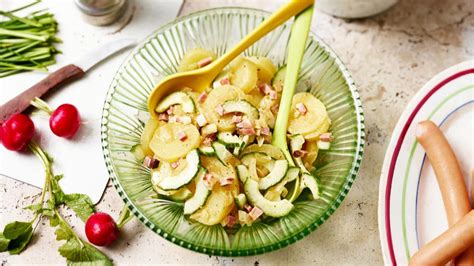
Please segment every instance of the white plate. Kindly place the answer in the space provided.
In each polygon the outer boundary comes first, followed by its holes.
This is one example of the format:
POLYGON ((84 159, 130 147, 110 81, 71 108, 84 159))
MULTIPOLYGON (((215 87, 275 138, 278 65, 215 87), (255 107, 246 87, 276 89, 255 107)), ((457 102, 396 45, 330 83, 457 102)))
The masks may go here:
POLYGON ((467 61, 443 71, 428 82, 414 97, 410 102, 399 120, 393 133, 385 158, 381 176, 379 198, 379 228, 385 264, 407 264, 411 256, 422 246, 440 234, 448 227, 444 208, 437 181, 429 161, 425 159, 425 153, 423 149, 415 139, 415 127, 419 121, 431 120, 438 125, 446 136, 460 162, 465 179, 470 191, 472 184, 471 173, 474 161, 473 153, 474 147, 474 61, 467 61))

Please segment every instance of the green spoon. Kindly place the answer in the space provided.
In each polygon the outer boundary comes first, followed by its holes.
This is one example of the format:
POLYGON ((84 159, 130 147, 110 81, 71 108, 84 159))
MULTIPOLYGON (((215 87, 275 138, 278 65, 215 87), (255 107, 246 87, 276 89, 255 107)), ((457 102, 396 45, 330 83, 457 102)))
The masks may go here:
MULTIPOLYGON (((292 100, 296 87, 299 72, 310 28, 314 7, 314 5, 309 7, 297 15, 292 26, 288 47, 287 61, 287 65, 281 101, 277 115, 274 132, 272 144, 280 148, 291 166, 295 166, 291 155, 288 148, 287 139, 288 120, 290 112, 292 100)), ((294 183, 294 186, 288 197, 293 202, 299 195, 300 177, 298 177, 294 183)))

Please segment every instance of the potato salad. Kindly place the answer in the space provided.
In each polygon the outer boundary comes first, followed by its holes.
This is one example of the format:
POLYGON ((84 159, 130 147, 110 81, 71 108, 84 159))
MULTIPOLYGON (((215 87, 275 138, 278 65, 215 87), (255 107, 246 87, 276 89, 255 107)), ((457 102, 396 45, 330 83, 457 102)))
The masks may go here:
MULTIPOLYGON (((155 109, 159 119, 151 118, 145 125, 140 144, 132 148, 132 152, 151 172, 151 182, 159 198, 182 203, 185 216, 193 221, 208 225, 220 224, 225 227, 250 226, 256 221, 270 217, 282 217, 291 212, 294 206, 292 202, 304 191, 313 199, 319 199, 318 179, 312 174, 319 150, 328 150, 333 137, 329 131, 331 124, 324 104, 310 93, 301 92, 294 95, 288 125, 288 144, 292 158, 288 159, 278 147, 272 145, 272 136, 285 76, 285 66, 278 69, 270 59, 265 57, 239 57, 224 69, 207 90, 201 93, 184 88, 165 97, 155 109)), ((195 48, 186 53, 179 67, 179 71, 187 71, 206 66, 216 59, 215 53, 199 48, 195 48)))

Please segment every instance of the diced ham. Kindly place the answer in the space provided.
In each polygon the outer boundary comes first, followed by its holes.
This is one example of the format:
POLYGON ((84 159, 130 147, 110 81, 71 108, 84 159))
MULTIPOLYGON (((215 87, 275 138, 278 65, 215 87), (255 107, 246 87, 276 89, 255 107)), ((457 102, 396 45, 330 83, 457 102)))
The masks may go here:
POLYGON ((203 103, 204 103, 207 98, 207 96, 208 96, 206 92, 202 92, 198 97, 198 102, 203 103))
POLYGON ((264 136, 268 136, 270 135, 270 131, 269 127, 264 127, 260 129, 260 134, 264 136))
POLYGON ((237 219, 235 216, 229 214, 225 219, 225 226, 226 226, 230 228, 234 227, 235 223, 236 225, 237 219))
POLYGON ((185 141, 187 138, 187 136, 185 132, 183 131, 182 131, 178 133, 178 139, 181 141, 185 141))
POLYGON ((271 100, 277 100, 278 96, 276 91, 273 90, 268 93, 270 94, 268 94, 271 100))
POLYGON ((221 85, 230 85, 230 81, 228 77, 225 77, 221 79, 220 82, 221 85))
POLYGON ((144 158, 143 165, 146 167, 150 169, 154 169, 158 167, 159 161, 151 156, 147 156, 144 158))
POLYGON ((329 142, 333 141, 333 138, 331 133, 324 133, 320 135, 319 138, 320 140, 325 142, 329 142))
POLYGON ((216 112, 221 116, 225 114, 225 111, 222 105, 218 105, 215 109, 216 112))
POLYGON ((170 116, 166 113, 160 113, 158 116, 158 120, 162 121, 166 121, 164 122, 168 121, 169 117, 170 116))
POLYGON ((199 114, 196 118, 196 123, 201 127, 202 127, 207 124, 207 121, 205 117, 203 116, 205 115, 199 114))
POLYGON ((179 161, 174 161, 176 162, 172 162, 171 165, 172 168, 175 169, 178 167, 179 167, 180 163, 179 161))
POLYGON ((170 106, 166 111, 166 112, 168 115, 172 115, 174 111, 173 108, 174 110, 173 106, 170 106))
POLYGON ((242 207, 248 212, 250 212, 253 208, 251 205, 247 204, 246 204, 242 207))
POLYGON ((228 177, 220 180, 220 184, 221 186, 225 186, 229 185, 233 183, 235 179, 235 177, 228 177))
POLYGON ((305 156, 307 153, 307 151, 301 150, 296 150, 293 152, 293 156, 296 158, 299 158, 305 156))
POLYGON ((176 118, 176 122, 182 123, 185 124, 189 124, 193 121, 192 120, 190 116, 177 116, 176 118))
POLYGON ((232 120, 233 123, 238 123, 242 122, 242 116, 238 115, 233 115, 232 120))
POLYGON ((263 213, 263 211, 257 207, 253 207, 251 211, 250 210, 249 215, 254 221, 260 217, 263 213))
POLYGON ((272 106, 271 107, 270 109, 273 114, 276 114, 277 113, 279 109, 279 105, 277 104, 276 104, 272 106))
POLYGON ((206 58, 205 58, 197 62, 197 66, 200 68, 205 66, 209 64, 213 61, 212 57, 208 57, 206 58))
POLYGON ((212 189, 212 188, 214 185, 216 181, 213 175, 209 173, 206 173, 204 177, 203 176, 203 180, 205 184, 208 188, 208 189, 212 189))
POLYGON ((307 113, 307 109, 305 105, 302 103, 297 103, 296 106, 297 110, 303 115, 305 115, 307 113))
POLYGON ((238 128, 238 133, 242 135, 247 135, 251 136, 252 135, 256 135, 256 132, 254 128, 240 128, 239 130, 238 128))
POLYGON ((251 121, 247 118, 244 119, 240 122, 235 125, 239 128, 246 129, 254 128, 253 127, 253 125, 251 121))

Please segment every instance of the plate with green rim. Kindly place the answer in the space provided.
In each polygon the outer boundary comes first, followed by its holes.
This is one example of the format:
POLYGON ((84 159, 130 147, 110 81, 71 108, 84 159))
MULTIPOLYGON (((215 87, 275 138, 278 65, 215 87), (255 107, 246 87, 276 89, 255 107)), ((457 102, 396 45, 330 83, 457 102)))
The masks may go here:
MULTIPOLYGON (((116 190, 134 215, 147 227, 166 239, 185 248, 210 255, 229 256, 246 256, 264 253, 284 247, 301 239, 324 223, 343 201, 356 177, 362 158, 365 138, 363 110, 357 90, 345 66, 330 48, 314 34, 310 34, 299 77, 297 91, 307 91, 313 94, 325 104, 332 123, 331 129, 335 138, 329 151, 321 151, 315 164, 315 173, 321 184, 321 198, 315 201, 301 199, 296 202, 294 210, 287 216, 277 219, 259 222, 227 232, 221 225, 208 226, 191 221, 184 216, 182 204, 157 198, 151 184, 149 170, 136 161, 130 151, 131 147, 139 143, 147 113, 147 97, 161 78, 176 72, 180 60, 186 51, 195 47, 202 47, 221 55, 266 18, 270 14, 259 10, 243 8, 217 8, 198 12, 179 18, 155 31, 138 45, 125 60, 117 72, 111 84, 104 104, 102 120, 102 145, 106 165, 116 190)), ((284 65, 291 21, 278 28, 245 51, 247 56, 267 56, 279 66, 284 65)))

